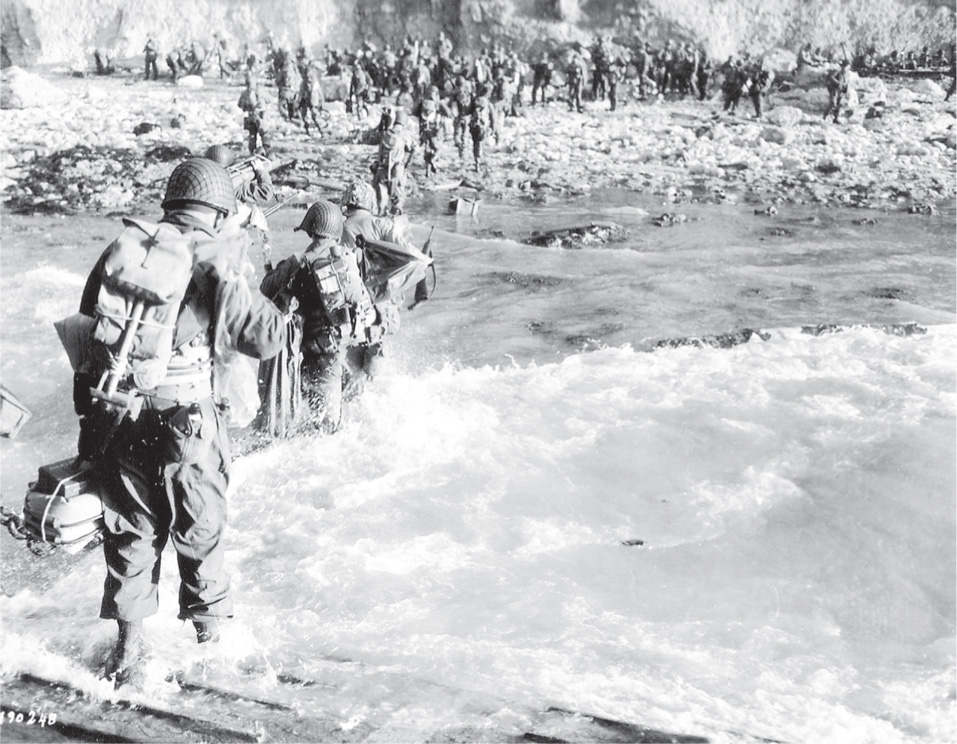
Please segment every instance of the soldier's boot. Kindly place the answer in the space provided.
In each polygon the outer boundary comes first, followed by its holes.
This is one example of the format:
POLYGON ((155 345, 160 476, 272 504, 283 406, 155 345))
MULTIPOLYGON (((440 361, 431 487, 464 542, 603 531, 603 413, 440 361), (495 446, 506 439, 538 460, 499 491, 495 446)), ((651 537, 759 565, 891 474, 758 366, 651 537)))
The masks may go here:
POLYGON ((118 638, 105 665, 104 676, 108 679, 112 679, 117 688, 127 685, 137 687, 142 687, 145 676, 146 644, 142 620, 132 621, 117 620, 118 628, 118 638))

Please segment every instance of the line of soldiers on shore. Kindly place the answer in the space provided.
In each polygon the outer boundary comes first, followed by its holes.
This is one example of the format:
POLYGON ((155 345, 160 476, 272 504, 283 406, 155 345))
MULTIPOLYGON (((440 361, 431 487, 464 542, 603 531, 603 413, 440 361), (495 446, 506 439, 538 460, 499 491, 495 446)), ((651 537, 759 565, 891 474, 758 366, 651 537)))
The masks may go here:
MULTIPOLYGON (((927 45, 919 50, 910 50, 905 52, 895 49, 884 55, 878 53, 876 48, 872 46, 854 55, 850 65, 854 71, 863 74, 895 74, 920 71, 924 70, 942 72, 950 68, 954 61, 955 51, 953 46, 949 52, 942 47, 933 53, 927 45)), ((806 46, 802 52, 810 48, 806 46)))
MULTIPOLYGON (((348 78, 346 109, 364 123, 373 103, 383 105, 382 118, 371 142, 378 145, 378 154, 372 166, 377 202, 382 213, 401 214, 410 182, 407 173, 416 152, 421 151, 427 177, 437 174, 440 139, 449 137, 463 163, 470 148, 473 169, 482 171, 488 142, 499 142, 505 117, 520 116, 528 98, 532 106, 548 103, 551 92, 563 82, 552 75, 560 62, 568 109, 581 112, 588 87, 593 101, 607 100, 612 111, 618 106, 620 82, 630 80, 639 100, 665 96, 708 98, 714 76, 720 77, 724 110, 733 114, 744 95, 751 100, 756 118, 762 117, 765 99, 775 82, 774 74, 761 57, 731 56, 718 67, 695 45, 669 42, 659 49, 638 41, 631 50, 616 44, 607 36, 597 37, 590 49, 576 43, 559 55, 543 53, 535 64, 527 65, 514 53, 495 45, 470 58, 453 54, 453 43, 442 33, 431 44, 407 37, 397 52, 388 44, 380 52, 369 43, 350 53, 328 48, 322 62, 312 60, 302 46, 295 54, 268 42, 266 56, 258 68, 255 59, 249 60, 244 91, 238 105, 244 110, 251 154, 261 147, 269 152, 269 139, 264 128, 265 104, 259 85, 261 69, 276 82, 280 115, 291 122, 300 119, 308 135, 311 123, 321 134, 323 99, 319 70, 348 78)), ((837 122, 848 91, 849 62, 845 61, 822 73, 830 102, 824 114, 837 122)))

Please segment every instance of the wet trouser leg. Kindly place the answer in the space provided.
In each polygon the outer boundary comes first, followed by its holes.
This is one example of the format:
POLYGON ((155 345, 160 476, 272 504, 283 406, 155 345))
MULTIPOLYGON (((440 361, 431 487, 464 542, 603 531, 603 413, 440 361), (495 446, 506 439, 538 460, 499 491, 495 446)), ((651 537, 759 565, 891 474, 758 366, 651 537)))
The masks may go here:
POLYGON ((316 427, 330 433, 336 431, 341 425, 343 388, 343 369, 345 357, 345 349, 305 360, 302 367, 302 376, 305 397, 314 414, 316 427))
POLYGON ((756 117, 760 118, 762 113, 762 94, 759 92, 752 92, 751 97, 756 117))
POLYGON ((400 172, 390 181, 389 188, 389 213, 393 215, 398 215, 403 213, 406 196, 406 191, 405 172, 400 172))
MULTIPOLYGON (((307 106, 301 104, 299 108, 299 114, 303 124, 306 134, 309 134, 309 126, 308 119, 309 111, 307 106)), ((315 116, 313 113, 313 118, 315 121, 315 116)))
POLYGON ((227 432, 211 399, 201 403, 201 421, 189 435, 176 431, 166 424, 154 423, 145 436, 135 432, 119 457, 111 457, 103 468, 105 537, 104 548, 107 570, 100 617, 134 622, 155 613, 158 605, 158 587, 162 552, 169 536, 177 553, 180 577, 179 618, 199 620, 232 616, 229 582, 225 573, 222 535, 225 528, 229 454, 227 432))
POLYGON ((268 155, 270 151, 269 141, 268 140, 267 135, 260 119, 256 124, 256 133, 264 151, 268 155))
POLYGON ((465 119, 462 117, 456 117, 454 124, 453 139, 459 154, 460 159, 464 157, 465 145, 465 132, 466 128, 465 119))
POLYGON ((367 381, 372 379, 376 373, 383 355, 381 343, 350 347, 345 355, 343 370, 343 398, 350 401, 361 394, 367 381))
POLYGON ((484 134, 478 129, 473 127, 471 130, 471 135, 473 147, 472 149, 474 162, 476 169, 480 165, 482 158, 482 142, 484 138, 484 134))

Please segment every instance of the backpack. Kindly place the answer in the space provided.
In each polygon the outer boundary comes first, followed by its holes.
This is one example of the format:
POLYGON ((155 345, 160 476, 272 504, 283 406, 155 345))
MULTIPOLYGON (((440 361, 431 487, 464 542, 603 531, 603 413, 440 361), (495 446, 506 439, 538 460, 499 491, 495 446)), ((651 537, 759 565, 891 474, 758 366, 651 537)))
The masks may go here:
POLYGON ((342 259, 326 256, 310 261, 304 258, 302 263, 314 290, 322 311, 330 326, 340 326, 351 321, 343 284, 340 274, 345 272, 346 268, 342 259))
POLYGON ((361 286, 361 281, 350 274, 347 256, 333 256, 328 254, 311 260, 304 256, 301 260, 300 280, 306 285, 308 294, 318 306, 320 318, 306 316, 304 333, 307 338, 324 340, 327 351, 339 343, 339 339, 356 338, 366 328, 375 322, 376 312, 368 292, 361 286), (360 282, 360 286, 348 286, 355 281, 360 282), (334 329, 338 329, 338 334, 329 334, 334 329))
POLYGON ((114 360, 111 371, 113 392, 118 381, 129 372, 136 387, 145 390, 153 389, 164 379, 171 356, 177 317, 193 272, 193 250, 191 242, 173 226, 126 218, 123 222, 126 228, 109 247, 103 266, 103 275, 95 309, 96 319, 93 335, 93 341, 106 349, 114 360))

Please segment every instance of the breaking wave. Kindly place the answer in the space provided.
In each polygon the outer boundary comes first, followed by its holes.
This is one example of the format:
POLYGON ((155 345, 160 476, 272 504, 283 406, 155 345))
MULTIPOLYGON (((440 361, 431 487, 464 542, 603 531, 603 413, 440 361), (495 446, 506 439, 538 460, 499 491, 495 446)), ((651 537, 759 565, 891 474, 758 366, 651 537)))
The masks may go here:
MULTIPOLYGON (((312 679, 329 679, 330 657, 354 660, 345 690, 328 694, 343 713, 398 726, 402 713, 390 709, 390 699, 412 700, 419 732, 452 716, 462 723, 514 716, 523 704, 563 704, 614 718, 728 738, 730 730, 789 741, 848 742, 942 741, 954 738, 955 402, 952 361, 957 353, 957 325, 906 336, 864 326, 816 336, 796 328, 772 330, 766 340, 723 347, 680 345, 647 354, 624 346, 571 355, 555 363, 472 367, 450 364, 409 373, 395 360, 354 405, 340 434, 282 442, 236 461, 227 553, 239 607, 225 655, 237 664, 257 661, 312 679), (490 710, 430 701, 431 684, 483 695, 490 710)), ((103 568, 93 559, 42 594, 27 592, 0 601, 7 630, 1 671, 70 669, 101 654, 114 629, 96 618, 103 568)), ((160 615, 147 621, 149 631, 170 655, 160 666, 188 663, 200 654, 174 616, 175 570, 167 557, 160 615)))

